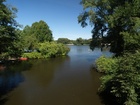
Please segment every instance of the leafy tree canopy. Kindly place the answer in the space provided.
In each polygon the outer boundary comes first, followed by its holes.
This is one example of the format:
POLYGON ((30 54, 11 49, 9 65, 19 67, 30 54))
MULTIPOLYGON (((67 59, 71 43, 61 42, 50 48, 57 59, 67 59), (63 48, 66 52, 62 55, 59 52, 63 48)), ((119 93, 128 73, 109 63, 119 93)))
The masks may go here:
POLYGON ((37 48, 38 43, 37 45, 37 43, 43 42, 47 42, 45 41, 49 42, 53 40, 52 34, 51 29, 50 31, 48 24, 43 21, 42 20, 38 22, 34 22, 31 27, 27 25, 25 26, 21 34, 22 38, 23 41, 22 41, 24 44, 24 48, 29 50, 33 50, 33 49, 37 48))
POLYGON ((52 32, 49 28, 49 27, 46 22, 45 22, 42 20, 38 21, 40 22, 36 22, 32 24, 31 29, 31 34, 35 35, 38 41, 41 42, 49 41, 49 42, 53 40, 52 33, 52 32))
POLYGON ((80 24, 84 27, 88 25, 87 20, 89 20, 89 22, 93 27, 93 31, 92 29, 93 36, 91 46, 92 50, 93 49, 97 46, 98 46, 102 43, 111 43, 111 51, 115 53, 120 55, 123 51, 134 51, 140 47, 139 40, 140 42, 140 0, 82 0, 81 3, 83 5, 84 11, 78 16, 78 20, 80 24))
POLYGON ((16 56, 20 55, 18 47, 19 49, 19 46, 15 43, 18 41, 18 37, 19 38, 17 33, 16 32, 16 28, 19 26, 15 19, 16 17, 16 15, 17 9, 8 5, 8 7, 5 2, 7 1, 4 0, 0 0, 0 57, 3 57, 1 58, 8 56, 6 57, 11 56, 16 56), (18 50, 19 52, 17 53, 16 53, 18 50))
POLYGON ((38 42, 36 36, 33 34, 31 34, 31 27, 27 25, 26 25, 21 33, 21 41, 23 44, 23 48, 28 50, 32 50, 36 48, 37 42, 38 42))
POLYGON ((84 28, 87 24, 87 20, 89 20, 89 22, 93 27, 92 33, 93 33, 91 48, 93 49, 97 46, 99 46, 106 43, 111 43, 111 51, 121 56, 116 58, 115 57, 111 58, 106 58, 102 57, 100 58, 96 61, 97 65, 97 68, 106 73, 105 75, 101 77, 101 85, 99 89, 100 94, 103 96, 111 98, 113 100, 113 104, 124 105, 139 105, 140 103, 140 75, 140 71, 139 73, 140 67, 139 63, 140 61, 140 8, 140 0, 82 0, 81 2, 82 6, 83 4, 84 12, 80 14, 78 18, 79 22, 84 28))

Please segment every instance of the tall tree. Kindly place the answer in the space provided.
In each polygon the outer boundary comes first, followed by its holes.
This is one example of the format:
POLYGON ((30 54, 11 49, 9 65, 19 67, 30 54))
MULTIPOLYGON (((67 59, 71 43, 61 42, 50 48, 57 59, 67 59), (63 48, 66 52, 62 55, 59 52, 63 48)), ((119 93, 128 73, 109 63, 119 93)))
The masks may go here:
POLYGON ((112 60, 108 60, 103 63, 103 59, 100 58, 101 61, 99 65, 108 72, 101 78, 101 85, 99 89, 100 93, 104 93, 102 94, 104 95, 112 98, 113 102, 113 104, 124 105, 139 105, 140 103, 140 72, 139 73, 140 67, 139 63, 140 61, 140 8, 140 0, 82 0, 81 4, 82 4, 84 8, 84 12, 78 17, 81 24, 84 28, 87 24, 87 18, 93 26, 93 30, 92 31, 93 35, 92 42, 92 48, 96 47, 102 43, 111 43, 111 51, 117 54, 117 55, 121 55, 121 57, 113 58, 112 59, 113 62, 110 62, 112 60), (106 64, 107 61, 109 61, 109 63, 106 64))
POLYGON ((49 28, 49 27, 46 22, 45 22, 42 20, 38 21, 40 22, 34 22, 31 27, 27 25, 25 26, 21 34, 23 40, 24 46, 25 49, 32 50, 36 49, 38 44, 37 43, 47 42, 51 42, 53 39, 52 32, 49 28))
POLYGON ((21 33, 21 36, 22 40, 21 40, 23 44, 23 48, 27 50, 34 50, 37 46, 38 41, 35 35, 31 33, 31 27, 27 25, 26 25, 21 33))
POLYGON ((84 12, 80 14, 78 18, 79 22, 84 28, 87 24, 88 26, 87 21, 89 19, 90 24, 93 25, 93 29, 92 31, 93 35, 92 39, 91 48, 93 48, 101 44, 102 43, 111 43, 111 51, 119 55, 123 52, 126 51, 134 51, 140 47, 140 44, 138 43, 140 40, 140 0, 82 0, 81 2, 82 6, 83 4, 84 12))
POLYGON ((46 22, 45 22, 42 20, 38 21, 40 22, 36 22, 32 24, 31 29, 31 34, 35 35, 38 41, 41 42, 49 41, 49 42, 53 40, 52 32, 49 28, 49 27, 46 22))
POLYGON ((1 57, 10 56, 16 56, 17 54, 17 56, 21 53, 17 52, 19 53, 15 53, 18 51, 18 47, 19 46, 15 45, 17 40, 18 40, 18 36, 15 31, 15 30, 18 26, 18 24, 15 19, 16 17, 16 15, 17 9, 8 5, 8 7, 5 2, 7 1, 3 0, 0 0, 0 55, 1 57))

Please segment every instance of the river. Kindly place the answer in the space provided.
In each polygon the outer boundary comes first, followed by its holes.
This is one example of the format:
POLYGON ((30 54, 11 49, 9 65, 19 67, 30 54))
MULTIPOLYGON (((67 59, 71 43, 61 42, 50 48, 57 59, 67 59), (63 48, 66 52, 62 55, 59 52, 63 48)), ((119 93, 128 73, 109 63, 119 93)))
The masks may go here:
POLYGON ((97 47, 94 51, 90 51, 89 46, 69 46, 71 50, 66 57, 61 57, 44 60, 46 59, 27 60, 29 61, 19 62, 18 64, 13 63, 13 65, 8 67, 5 71, 1 71, 0 76, 0 105, 103 105, 98 95, 97 94, 98 87, 100 86, 100 74, 95 71, 92 67, 96 59, 102 55, 107 55, 108 57, 111 53, 107 51, 102 52, 97 47))

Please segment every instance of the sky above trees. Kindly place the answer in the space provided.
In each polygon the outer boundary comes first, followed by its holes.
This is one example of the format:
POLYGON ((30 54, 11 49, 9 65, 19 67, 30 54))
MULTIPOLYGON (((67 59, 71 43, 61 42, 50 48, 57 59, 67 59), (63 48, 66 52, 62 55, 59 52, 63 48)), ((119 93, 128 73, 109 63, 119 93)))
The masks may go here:
POLYGON ((48 25, 52 31, 54 39, 63 38, 76 39, 80 37, 86 39, 91 38, 91 26, 85 27, 87 28, 82 28, 79 23, 78 25, 78 20, 77 18, 82 11, 82 5, 80 5, 80 0, 19 0, 7 0, 6 4, 9 4, 16 7, 18 10, 17 17, 16 19, 18 23, 24 26, 29 25, 31 26, 32 23, 37 22, 41 20, 44 20, 48 25))

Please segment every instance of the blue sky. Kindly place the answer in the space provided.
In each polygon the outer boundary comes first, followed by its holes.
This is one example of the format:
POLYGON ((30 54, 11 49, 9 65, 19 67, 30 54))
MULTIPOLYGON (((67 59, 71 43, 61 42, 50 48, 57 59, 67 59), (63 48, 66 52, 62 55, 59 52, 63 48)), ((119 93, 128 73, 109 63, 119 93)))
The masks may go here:
POLYGON ((18 10, 17 17, 16 19, 18 23, 23 25, 24 26, 29 25, 30 27, 32 23, 42 20, 46 22, 52 31, 54 39, 63 38, 76 39, 80 37, 86 39, 91 38, 92 35, 91 32, 92 27, 91 26, 85 27, 87 28, 82 28, 80 24, 78 24, 78 20, 77 18, 80 13, 82 13, 83 8, 82 7, 80 4, 80 1, 82 0, 7 0, 7 4, 9 4, 16 7, 18 10))

